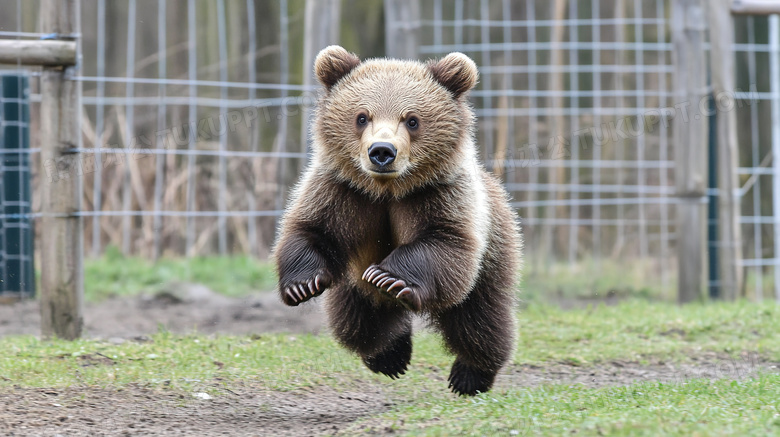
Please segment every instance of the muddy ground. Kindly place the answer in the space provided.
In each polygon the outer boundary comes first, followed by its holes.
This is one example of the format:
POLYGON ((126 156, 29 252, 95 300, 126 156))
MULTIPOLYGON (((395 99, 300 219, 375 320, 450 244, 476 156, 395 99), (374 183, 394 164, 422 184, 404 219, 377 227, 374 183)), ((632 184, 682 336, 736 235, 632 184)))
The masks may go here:
MULTIPOLYGON (((228 390, 217 380, 204 383, 202 393, 186 393, 131 385, 120 389, 81 387, 50 389, 32 389, 12 388, 0 389, 0 435, 18 436, 135 435, 180 435, 271 436, 328 435, 345 431, 382 435, 392 433, 382 423, 370 421, 357 429, 352 425, 357 419, 386 410, 405 399, 396 399, 382 391, 384 386, 366 382, 359 392, 342 392, 325 388, 284 393, 270 391, 258 386, 231 383, 228 390), (221 393, 208 397, 205 391, 221 393)), ((283 306, 274 293, 261 293, 240 299, 233 299, 218 295, 201 286, 189 284, 173 284, 153 295, 111 299, 97 304, 86 304, 86 336, 119 342, 132 341, 158 331, 161 326, 174 333, 221 333, 242 334, 268 332, 318 333, 324 331, 324 317, 320 305, 312 303, 294 309, 283 306)), ((581 384, 594 387, 625 385, 641 381, 679 381, 692 378, 742 378, 760 371, 778 372, 778 363, 768 363, 752 355, 736 361, 712 354, 694 357, 689 364, 677 365, 661 362, 646 364, 617 361, 590 367, 581 367, 560 363, 542 367, 516 366, 504 369, 496 381, 496 389, 552 383, 581 384)), ((40 334, 37 302, 26 301, 0 307, 0 335, 40 334)), ((431 377, 446 377, 442 370, 431 377)))

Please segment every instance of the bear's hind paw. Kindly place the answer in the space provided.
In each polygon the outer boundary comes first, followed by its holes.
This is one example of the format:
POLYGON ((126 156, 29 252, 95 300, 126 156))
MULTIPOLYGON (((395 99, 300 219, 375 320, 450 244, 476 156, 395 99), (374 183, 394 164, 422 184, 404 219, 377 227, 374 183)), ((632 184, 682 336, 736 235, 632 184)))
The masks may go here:
POLYGON ((395 277, 388 272, 376 265, 372 265, 367 268, 362 277, 362 279, 367 281, 387 293, 393 296, 410 309, 414 311, 419 311, 421 307, 421 303, 418 291, 417 292, 403 280, 395 277))
POLYGON ((456 359, 448 379, 450 388, 452 392, 460 396, 472 396, 489 391, 492 386, 495 379, 495 373, 479 369, 466 365, 461 360, 456 359))
POLYGON ((398 339, 387 349, 375 355, 363 357, 364 364, 373 372, 384 374, 392 379, 396 379, 405 374, 411 359, 412 347, 411 334, 406 334, 398 339))

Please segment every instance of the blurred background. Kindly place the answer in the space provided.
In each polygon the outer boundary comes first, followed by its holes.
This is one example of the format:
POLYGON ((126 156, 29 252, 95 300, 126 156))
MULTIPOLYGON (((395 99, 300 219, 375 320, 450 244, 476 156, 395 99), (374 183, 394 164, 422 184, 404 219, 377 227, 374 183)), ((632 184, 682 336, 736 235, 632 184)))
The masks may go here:
MULTIPOLYGON (((726 1, 705 7, 682 21, 681 34, 700 35, 698 55, 676 59, 675 19, 693 3, 675 0, 528 0, 246 1, 82 0, 76 12, 80 29, 70 38, 78 42, 78 63, 70 79, 78 84, 78 143, 71 146, 78 158, 72 174, 80 179, 80 210, 87 301, 131 292, 174 280, 201 282, 229 296, 274 287, 273 273, 267 261, 287 195, 310 156, 306 128, 319 88, 311 72, 315 54, 328 44, 339 44, 363 58, 390 56, 426 60, 460 50, 480 66, 480 84, 469 94, 479 120, 477 138, 484 164, 503 181, 521 218, 525 244, 524 297, 597 300, 635 296, 676 300, 681 247, 677 232, 681 202, 701 209, 702 260, 691 269, 703 279, 695 295, 719 297, 724 265, 739 272, 728 281, 734 295, 756 300, 773 298, 778 261, 773 198, 779 177, 771 158, 777 134, 778 70, 769 62, 777 56, 778 30, 773 18, 761 13, 733 15, 726 1), (717 153, 721 112, 732 118, 732 156, 717 153), (712 7, 730 20, 722 32, 735 43, 715 51, 712 7), (687 90, 680 75, 691 62, 701 62, 702 89, 687 90), (694 194, 677 188, 692 166, 700 166, 703 188, 694 194), (704 133, 696 144, 675 144, 674 129, 690 129, 689 123, 704 133), (680 158, 680 148, 701 146, 704 159, 692 163, 680 158), (712 83, 724 74, 732 79, 725 96, 715 93, 712 83), (679 91, 700 93, 702 100, 680 99, 679 91), (729 188, 718 187, 718 180, 734 182, 729 188), (733 204, 724 208, 724 193, 733 204)), ((18 152, 4 146, 4 174, 20 169, 30 174, 29 212, 3 213, 3 231, 26 219, 35 233, 33 253, 28 246, 23 259, 41 269, 40 254, 51 248, 41 237, 42 187, 58 176, 41 156, 41 68, 20 63, 4 65, 6 72, 25 70, 29 78, 29 148, 18 152)), ((0 0, 0 39, 11 41, 41 40, 49 34, 40 21, 47 5, 35 0, 0 0)), ((2 269, 9 273, 13 254, 3 249, 2 269)))

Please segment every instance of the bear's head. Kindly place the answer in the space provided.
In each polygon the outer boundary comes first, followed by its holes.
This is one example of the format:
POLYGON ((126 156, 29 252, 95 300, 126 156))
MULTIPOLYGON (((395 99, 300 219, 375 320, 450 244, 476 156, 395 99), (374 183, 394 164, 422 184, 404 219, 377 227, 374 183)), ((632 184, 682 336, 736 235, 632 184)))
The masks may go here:
POLYGON ((474 62, 463 53, 452 53, 439 60, 426 63, 386 59, 373 59, 362 62, 357 56, 338 46, 330 46, 321 51, 315 61, 315 74, 326 89, 318 103, 313 129, 315 162, 321 170, 329 172, 376 198, 388 196, 399 198, 425 185, 447 180, 456 176, 468 165, 473 165, 475 157, 473 138, 474 113, 465 95, 478 81, 478 71, 474 62))

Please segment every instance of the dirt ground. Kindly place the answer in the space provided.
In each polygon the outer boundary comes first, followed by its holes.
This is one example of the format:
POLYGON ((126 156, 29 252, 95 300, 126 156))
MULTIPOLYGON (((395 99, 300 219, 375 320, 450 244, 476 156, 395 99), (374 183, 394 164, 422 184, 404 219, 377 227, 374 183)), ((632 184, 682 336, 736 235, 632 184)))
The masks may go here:
MULTIPOLYGON (((0 435, 17 436, 191 435, 266 436, 330 435, 342 432, 357 419, 389 409, 400 400, 384 394, 382 385, 367 383, 358 393, 342 392, 324 388, 284 393, 267 391, 264 387, 231 383, 229 390, 217 380, 204 383, 203 393, 186 393, 135 386, 110 389, 79 387, 52 389, 0 388, 0 435), (206 391, 220 395, 206 395, 206 391)), ((283 306, 274 293, 262 293, 239 299, 226 298, 196 284, 173 284, 154 295, 114 299, 86 306, 86 336, 120 342, 155 333, 161 325, 172 332, 228 333, 239 334, 270 332, 316 333, 324 330, 324 317, 320 305, 312 303, 294 309, 283 306)), ((594 387, 625 385, 641 381, 659 381, 678 382, 693 378, 742 378, 760 371, 779 372, 780 365, 763 361, 757 356, 748 355, 737 361, 713 354, 703 354, 686 364, 619 362, 583 367, 561 363, 541 367, 515 366, 503 370, 496 382, 495 390, 552 383, 581 384, 594 387)), ((39 334, 39 315, 36 301, 26 301, 0 307, 0 335, 39 334)), ((357 432, 380 435, 392 433, 382 423, 369 421, 357 432)), ((431 377, 447 378, 444 369, 431 377)))
MULTIPOLYGON (((269 391, 261 387, 231 383, 227 390, 218 380, 202 388, 216 394, 175 392, 130 385, 122 389, 104 389, 92 387, 74 387, 55 389, 0 389, 0 434, 7 436, 163 436, 171 435, 202 436, 300 436, 341 434, 357 420, 369 415, 384 411, 405 399, 394 399, 383 392, 383 386, 367 383, 357 392, 341 392, 324 388, 283 393, 269 391)), ((499 375, 495 390, 521 386, 535 386, 546 383, 565 383, 589 386, 620 386, 643 381, 677 382, 696 377, 741 379, 760 371, 778 372, 778 363, 767 363, 750 356, 736 361, 719 358, 713 355, 700 357, 694 364, 675 366, 658 362, 648 365, 626 362, 616 362, 584 368, 561 364, 540 367, 516 366, 505 370, 499 375)), ((388 435, 393 433, 385 423, 369 420, 358 428, 351 427, 349 434, 388 435)), ((444 377, 443 371, 433 377, 444 377)))
POLYGON ((7 436, 120 436, 137 435, 141 436, 172 435, 195 436, 298 436, 332 434, 360 417, 390 407, 378 389, 368 386, 359 393, 338 393, 332 390, 286 393, 268 392, 256 387, 231 387, 229 392, 206 399, 197 398, 190 393, 178 393, 130 386, 120 390, 74 387, 63 389, 17 389, 0 392, 0 403, 8 407, 0 412, 0 434, 7 436))
MULTIPOLYGON (((201 285, 185 283, 171 283, 152 295, 114 298, 98 303, 86 303, 85 308, 85 337, 105 339, 128 339, 157 332, 161 326, 174 333, 189 333, 195 331, 205 334, 217 333, 242 334, 269 332, 318 333, 324 326, 324 315, 316 300, 295 308, 284 306, 274 292, 259 293, 238 299, 222 296, 201 285)), ((40 315, 37 301, 28 300, 8 305, 0 305, 0 335, 40 334, 40 315)))

